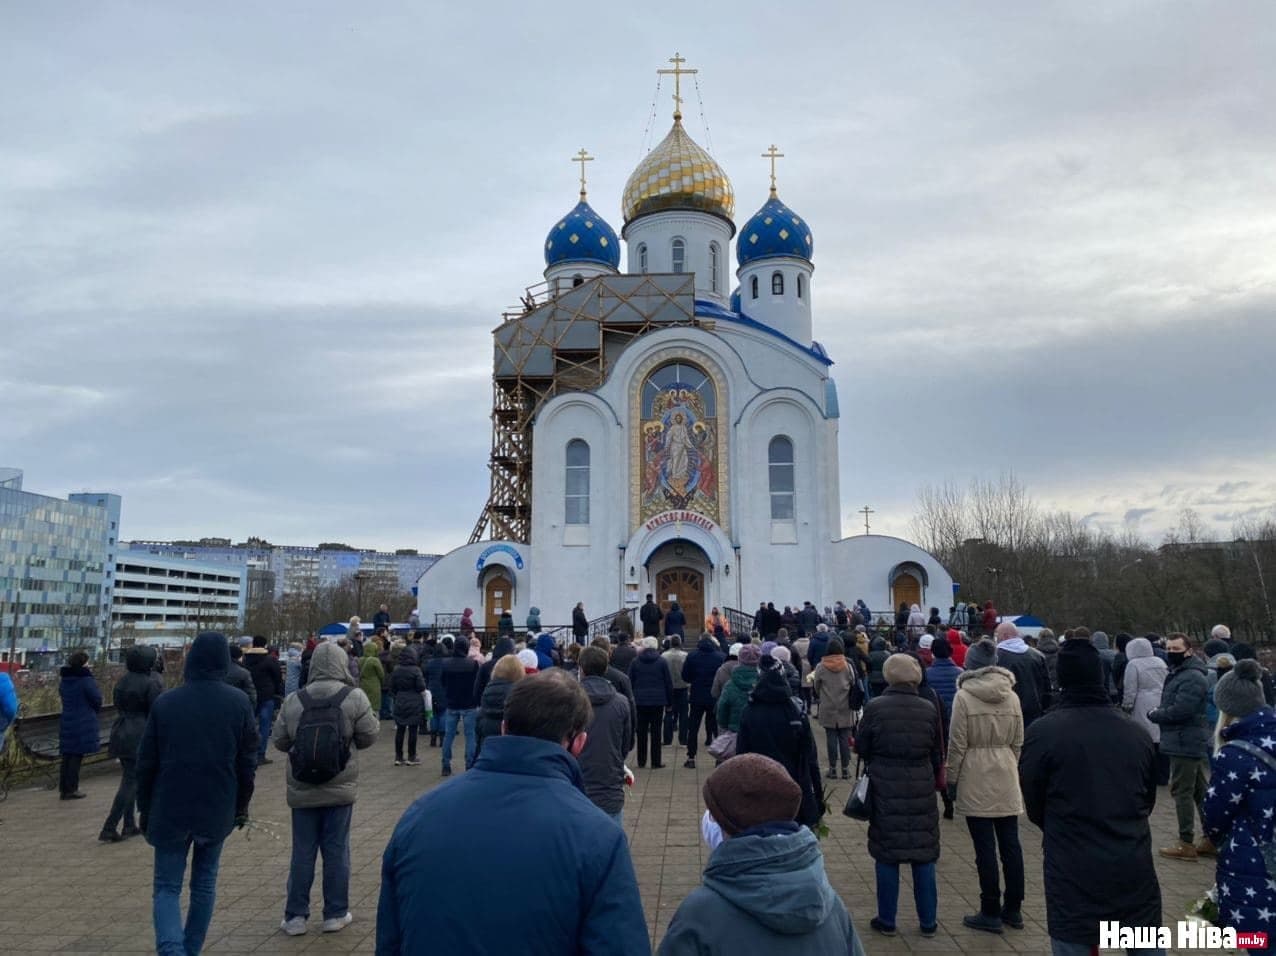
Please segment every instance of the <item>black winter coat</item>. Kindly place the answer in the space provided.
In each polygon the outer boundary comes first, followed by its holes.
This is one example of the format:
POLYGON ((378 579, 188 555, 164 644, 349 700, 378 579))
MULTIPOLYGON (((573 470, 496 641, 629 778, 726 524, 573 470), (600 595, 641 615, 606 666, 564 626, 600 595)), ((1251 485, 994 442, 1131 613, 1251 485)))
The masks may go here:
POLYGON ((266 702, 273 699, 278 704, 284 700, 284 680, 280 662, 264 649, 253 648, 246 651, 243 656, 242 663, 249 673, 252 679, 259 707, 266 702))
POLYGON ((489 682, 483 692, 477 717, 476 730, 477 739, 480 745, 486 737, 501 735, 501 727, 504 717, 505 703, 514 685, 511 681, 497 679, 489 682))
POLYGON ((868 831, 868 850, 875 861, 887 864, 935 862, 939 856, 939 820, 936 799, 936 776, 942 761, 943 743, 935 706, 907 685, 894 685, 866 705, 855 738, 856 753, 864 759, 870 782, 870 819, 868 831))
POLYGON ((818 666, 823 657, 827 652, 830 636, 827 632, 820 633, 813 631, 808 633, 809 639, 807 657, 812 669, 818 666))
POLYGON ((644 636, 658 636, 660 625, 663 615, 658 606, 653 602, 648 602, 641 607, 639 614, 643 629, 644 636))
POLYGON ((136 759, 152 704, 163 690, 162 678, 153 669, 157 654, 154 648, 134 645, 126 654, 127 673, 116 684, 113 694, 116 717, 112 727, 109 745, 109 756, 126 759, 136 759))
POLYGON ((680 609, 672 609, 666 614, 665 621, 665 632, 666 636, 685 636, 686 616, 680 609))
POLYGON ((769 757, 782 764, 802 791, 802 801, 795 822, 813 827, 818 824, 823 814, 823 789, 815 740, 809 724, 793 701, 788 682, 780 670, 773 668, 760 675, 741 717, 736 749, 736 754, 757 753, 769 757))
POLYGON ((1154 864, 1148 820, 1157 794, 1156 748, 1145 731, 1110 704, 1103 689, 1096 685, 1090 692, 1063 690, 1057 706, 1027 729, 1020 760, 1020 780, 1027 816, 1043 830, 1045 896, 1049 935, 1060 940, 1094 946, 1099 940, 1099 920, 1114 920, 1129 926, 1162 926, 1161 897, 1154 864))
POLYGON ((810 637, 814 635, 820 622, 820 616, 813 606, 805 606, 797 615, 797 619, 799 636, 806 636, 810 637))
POLYGON ((447 710, 446 691, 442 678, 444 666, 449 657, 442 647, 436 647, 420 666, 428 688, 432 695, 434 712, 440 714, 447 710))
POLYGON ((667 663, 660 655, 658 649, 645 649, 632 661, 628 673, 636 706, 657 706, 668 707, 672 702, 673 694, 672 677, 667 663))
POLYGON ((480 666, 475 680, 474 697, 481 702, 483 694, 491 679, 491 675, 497 661, 502 657, 514 653, 515 643, 511 638, 502 637, 497 639, 490 659, 484 662, 480 666))
POLYGON ((611 660, 612 666, 629 675, 630 666, 638 655, 637 648, 630 642, 618 643, 612 652, 611 660))
POLYGON ((471 710, 476 708, 478 701, 474 694, 479 670, 479 664, 465 655, 455 655, 442 661, 441 680, 445 693, 447 710, 471 710))
POLYGON ((197 636, 186 659, 184 685, 161 694, 153 703, 140 746, 137 770, 139 823, 152 847, 184 847, 192 837, 218 843, 231 832, 236 817, 246 815, 254 788, 258 743, 257 718, 244 694, 224 682, 230 666, 229 649, 224 635, 204 632, 197 636))
POLYGON ((714 707, 716 703, 712 694, 712 686, 718 670, 727 658, 719 649, 716 642, 711 637, 701 637, 695 650, 691 651, 684 662, 681 677, 689 686, 689 703, 705 707, 714 707))
MULTIPOLYGON (((399 660, 389 678, 389 691, 393 696, 393 704, 392 711, 396 726, 420 726, 425 713, 424 700, 421 693, 426 689, 426 682, 414 654, 409 650, 405 649, 400 653, 399 660)), ((440 698, 432 692, 435 713, 443 709, 440 698)))
POLYGON ((1015 691, 1020 699, 1025 728, 1050 708, 1052 701, 1049 674, 1044 655, 1030 648, 1025 652, 1015 653, 999 647, 995 664, 1010 671, 1015 677, 1015 691))

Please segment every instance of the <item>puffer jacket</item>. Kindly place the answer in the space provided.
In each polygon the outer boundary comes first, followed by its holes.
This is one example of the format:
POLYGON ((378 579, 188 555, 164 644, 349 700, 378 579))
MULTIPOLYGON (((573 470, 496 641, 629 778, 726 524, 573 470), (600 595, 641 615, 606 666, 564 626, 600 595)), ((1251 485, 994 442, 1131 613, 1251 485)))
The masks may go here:
POLYGON ((128 650, 125 659, 127 671, 116 685, 113 694, 113 702, 116 709, 116 718, 112 726, 109 744, 109 755, 117 758, 136 759, 151 707, 164 688, 159 674, 154 672, 154 663, 157 655, 154 647, 134 646, 128 650))
MULTIPOLYGON (((1184 662, 1170 671, 1162 690, 1160 705, 1147 714, 1147 719, 1161 728, 1159 748, 1163 755, 1206 759, 1210 754, 1210 732, 1205 715, 1207 702, 1208 684, 1205 664, 1196 656, 1189 656, 1184 662)), ((1128 664, 1125 682, 1131 681, 1128 664)))
POLYGON ((1224 744, 1212 760, 1209 788, 1201 809, 1205 832, 1218 848, 1216 877, 1225 924, 1240 930, 1271 931, 1270 920, 1261 918, 1276 910, 1276 889, 1267 873, 1262 856, 1254 847, 1269 844, 1276 835, 1276 771, 1256 757, 1227 742, 1244 741, 1272 756, 1276 750, 1276 714, 1269 708, 1264 708, 1224 728, 1221 734, 1224 744))
POLYGON ((685 898, 673 916, 659 950, 660 956, 734 956, 745 953, 764 953, 770 956, 863 956, 864 952, 845 907, 827 879, 819 841, 812 831, 793 823, 777 822, 746 830, 715 848, 703 873, 703 884, 685 898))
POLYGON ((1018 774, 1018 759, 1023 746, 1024 727, 1020 701, 1014 690, 1014 676, 1003 668, 992 666, 960 674, 958 691, 953 703, 949 742, 947 782, 958 790, 954 809, 965 816, 991 818, 1018 816, 1024 809, 1018 774))
POLYGON ((657 706, 668 707, 672 702, 673 689, 672 678, 668 665, 662 658, 658 650, 653 648, 644 648, 629 666, 628 673, 636 705, 641 706, 657 706))
POLYGON ((1095 631, 1091 637, 1091 642, 1099 653, 1104 686, 1109 695, 1115 699, 1115 691, 1114 668, 1116 653, 1110 646, 1107 634, 1101 631, 1095 631))
MULTIPOLYGON (((389 690, 393 697, 393 713, 396 726, 419 726, 425 713, 424 702, 422 693, 426 688, 426 682, 421 670, 417 665, 414 653, 406 648, 400 652, 398 662, 390 676, 389 690)), ((432 692, 434 711, 439 712, 444 709, 443 700, 432 692)))
POLYGON ((845 656, 825 655, 813 672, 812 689, 819 708, 818 722, 826 729, 846 729, 851 727, 853 718, 849 700, 850 690, 855 677, 845 656))
POLYGON ((748 702, 749 695, 757 681, 758 673, 757 667, 749 665, 739 665, 731 672, 731 677, 724 687, 717 705, 716 716, 720 730, 738 731, 742 714, 748 702))
POLYGON ((907 685, 893 685, 866 705, 855 738, 855 750, 865 761, 870 781, 868 847, 874 861, 889 864, 935 862, 939 856, 939 821, 936 794, 936 777, 942 762, 943 742, 934 704, 918 696, 915 689, 907 685))
POLYGON ((955 699, 959 682, 964 670, 955 664, 951 658, 936 658, 925 672, 926 682, 935 692, 945 708, 944 716, 947 722, 951 717, 953 704, 955 699))
POLYGON ((1136 638, 1129 641, 1126 650, 1127 664, 1124 672, 1122 706, 1135 722, 1147 732, 1155 744, 1160 742, 1162 727, 1148 719, 1148 713, 1160 704, 1168 671, 1166 664, 1154 655, 1150 642, 1145 638, 1136 638))
MULTIPOLYGON (((343 738, 352 743, 348 763, 338 774, 326 783, 311 784, 295 780, 290 760, 286 764, 287 802, 290 808, 299 809, 347 805, 355 803, 359 770, 357 751, 372 746, 381 730, 379 718, 363 691, 357 687, 349 674, 346 653, 335 644, 325 643, 315 648, 305 692, 317 701, 332 697, 346 687, 353 687, 341 703, 343 738)), ((290 750, 304 711, 299 691, 286 698, 272 735, 272 742, 275 748, 286 753, 290 750)))

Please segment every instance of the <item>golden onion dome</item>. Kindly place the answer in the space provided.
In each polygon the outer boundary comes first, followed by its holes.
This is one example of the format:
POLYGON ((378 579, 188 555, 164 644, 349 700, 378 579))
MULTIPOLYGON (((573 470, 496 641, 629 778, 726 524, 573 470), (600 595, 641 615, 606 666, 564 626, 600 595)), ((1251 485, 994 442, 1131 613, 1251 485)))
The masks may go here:
POLYGON ((733 187, 726 174, 716 161, 686 133, 679 118, 675 117, 674 125, 666 137, 644 157, 627 182, 623 193, 622 206, 624 220, 626 224, 644 215, 669 210, 691 210, 711 213, 731 221, 735 210, 733 187))

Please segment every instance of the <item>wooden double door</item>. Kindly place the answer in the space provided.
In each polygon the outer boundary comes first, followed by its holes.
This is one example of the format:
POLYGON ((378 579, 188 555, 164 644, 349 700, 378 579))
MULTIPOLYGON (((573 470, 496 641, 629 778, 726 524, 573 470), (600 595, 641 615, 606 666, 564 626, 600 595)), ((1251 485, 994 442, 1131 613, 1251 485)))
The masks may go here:
POLYGON ((656 577, 656 599, 662 611, 667 614, 673 602, 677 601, 686 619, 686 643, 698 637, 703 628, 706 617, 704 590, 705 578, 703 572, 687 567, 675 567, 659 572, 656 577))
POLYGON ((513 602, 512 586, 508 578, 500 575, 494 575, 486 581, 484 590, 485 608, 484 627, 490 633, 496 633, 500 616, 503 610, 512 608, 513 602))

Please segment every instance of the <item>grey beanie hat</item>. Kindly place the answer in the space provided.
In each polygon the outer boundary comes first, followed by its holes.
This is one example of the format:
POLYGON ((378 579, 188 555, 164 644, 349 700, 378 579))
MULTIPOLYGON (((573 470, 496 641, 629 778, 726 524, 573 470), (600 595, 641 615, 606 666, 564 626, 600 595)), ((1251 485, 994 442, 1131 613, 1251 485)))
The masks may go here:
POLYGON ((1263 708, 1266 704, 1261 678, 1263 669, 1255 660, 1239 660, 1229 673, 1220 677, 1215 687, 1214 697, 1216 706, 1221 713, 1237 718, 1246 717, 1263 708))
POLYGON ((967 649, 963 666, 966 671, 970 671, 995 665, 997 652, 995 644, 989 638, 982 638, 967 649))

